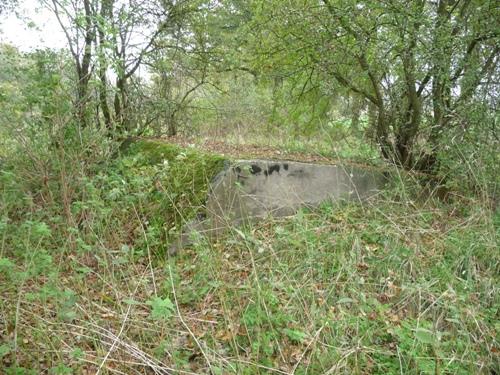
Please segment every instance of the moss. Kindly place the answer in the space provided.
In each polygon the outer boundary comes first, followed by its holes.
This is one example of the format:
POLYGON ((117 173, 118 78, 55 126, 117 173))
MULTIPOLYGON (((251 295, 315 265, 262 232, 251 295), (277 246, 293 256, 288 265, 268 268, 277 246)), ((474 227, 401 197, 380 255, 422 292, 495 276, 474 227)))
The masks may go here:
POLYGON ((143 176, 147 178, 154 176, 155 185, 148 194, 148 203, 150 207, 148 214, 150 222, 157 222, 169 232, 179 230, 182 223, 192 218, 201 210, 205 203, 210 183, 219 172, 223 170, 228 160, 221 155, 205 153, 193 148, 183 148, 179 146, 156 140, 144 140, 136 139, 123 152, 122 161, 127 160, 125 173, 136 178, 143 176))
POLYGON ((131 156, 140 156, 140 164, 147 165, 167 164, 171 167, 181 167, 185 169, 191 169, 195 177, 199 179, 199 177, 212 179, 218 173, 222 170, 228 159, 221 155, 203 152, 193 148, 184 148, 177 145, 155 140, 136 140, 125 150, 124 155, 131 156))
MULTIPOLYGON (((129 139, 126 145, 123 146, 125 156, 140 156, 143 164, 150 164, 152 165, 160 163, 166 160, 170 162, 174 162, 177 156, 186 151, 186 150, 177 145, 171 144, 165 142, 150 140, 137 140, 129 139)), ((200 152, 193 150, 189 150, 194 154, 200 152)))

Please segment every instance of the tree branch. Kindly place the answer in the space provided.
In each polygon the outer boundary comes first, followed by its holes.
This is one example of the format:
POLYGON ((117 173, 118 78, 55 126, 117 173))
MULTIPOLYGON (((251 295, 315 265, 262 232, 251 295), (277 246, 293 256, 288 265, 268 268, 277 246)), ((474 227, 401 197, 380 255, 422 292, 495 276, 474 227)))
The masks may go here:
POLYGON ((54 7, 55 8, 51 9, 54 13, 56 17, 58 22, 62 29, 65 35, 68 42, 70 51, 71 53, 78 65, 78 69, 80 69, 79 57, 77 53, 74 48, 73 41, 60 17, 58 5, 60 5, 58 1, 56 0, 52 0, 54 7))
POLYGON ((460 76, 464 70, 467 64, 467 62, 471 56, 476 47, 480 42, 485 41, 489 39, 497 37, 499 33, 495 31, 495 33, 489 35, 485 35, 478 37, 474 38, 469 44, 466 52, 461 62, 458 66, 455 72, 452 76, 451 81, 456 81, 460 76))

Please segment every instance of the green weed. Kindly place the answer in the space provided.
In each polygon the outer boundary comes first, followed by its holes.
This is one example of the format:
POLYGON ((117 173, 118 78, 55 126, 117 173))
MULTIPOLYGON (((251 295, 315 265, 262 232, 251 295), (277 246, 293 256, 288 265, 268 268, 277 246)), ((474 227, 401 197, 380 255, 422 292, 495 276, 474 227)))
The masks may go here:
POLYGON ((42 200, 32 184, 29 190, 22 177, 4 170, 1 175, 0 273, 0 363, 6 374, 112 372, 183 371, 190 373, 249 374, 287 373, 302 374, 370 373, 375 374, 446 374, 493 373, 498 370, 498 293, 499 255, 497 250, 498 216, 470 200, 444 202, 415 198, 405 185, 362 204, 342 202, 326 203, 314 210, 302 210, 290 218, 266 220, 256 225, 233 229, 225 238, 213 243, 201 238, 174 258, 166 259, 164 249, 179 224, 202 207, 209 180, 224 163, 220 156, 209 159, 193 150, 147 142, 134 145, 126 154, 77 179, 68 191, 73 197, 66 213, 62 199, 42 200))

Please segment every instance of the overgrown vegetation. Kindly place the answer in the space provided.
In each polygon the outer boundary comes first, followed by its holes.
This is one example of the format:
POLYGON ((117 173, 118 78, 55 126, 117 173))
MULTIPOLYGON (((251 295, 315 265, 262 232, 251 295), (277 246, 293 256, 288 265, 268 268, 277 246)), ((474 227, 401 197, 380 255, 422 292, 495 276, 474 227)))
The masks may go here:
MULTIPOLYGON (((40 0, 65 32, 69 49, 26 51, 2 43, 0 49, 0 373, 10 374, 472 374, 499 374, 499 246, 500 215, 498 209, 498 10, 493 1, 382 2, 324 1, 194 1, 40 0), (366 202, 328 202, 314 210, 302 210, 289 218, 267 219, 253 226, 231 228, 224 238, 211 242, 201 237, 173 258, 166 251, 184 223, 202 212, 210 182, 232 157, 282 157, 298 156, 308 162, 347 158, 359 164, 396 165, 386 189, 366 202)), ((24 2, 10 0, 0 6, 2 16, 24 2)))
POLYGON ((168 207, 185 208, 182 199, 173 204, 168 189, 160 197, 155 184, 169 180, 163 166, 164 155, 158 158, 160 168, 138 162, 137 155, 123 159, 105 175, 100 173, 85 183, 85 200, 72 203, 72 215, 81 217, 77 226, 70 226, 61 215, 51 214, 18 190, 19 179, 7 171, 2 172, 1 266, 2 270, 2 363, 7 373, 38 373, 50 368, 52 373, 94 372, 102 365, 107 372, 133 373, 155 368, 157 372, 220 373, 444 373, 489 373, 497 371, 498 299, 498 214, 492 218, 483 207, 461 201, 445 205, 436 201, 413 202, 396 192, 363 204, 326 204, 314 212, 303 211, 288 219, 266 221, 253 228, 234 229, 226 240, 213 244, 202 241, 173 259, 163 260, 168 207))

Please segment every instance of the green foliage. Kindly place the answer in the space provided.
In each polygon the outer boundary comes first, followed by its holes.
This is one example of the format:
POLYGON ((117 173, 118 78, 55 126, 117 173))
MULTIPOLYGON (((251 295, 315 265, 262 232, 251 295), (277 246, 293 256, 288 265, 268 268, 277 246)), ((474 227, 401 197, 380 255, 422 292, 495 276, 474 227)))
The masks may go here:
POLYGON ((1 346, 0 344, 0 358, 4 357, 6 355, 11 352, 11 348, 10 346, 6 344, 2 344, 1 346))
POLYGON ((497 167, 500 162, 497 150, 499 148, 500 142, 496 134, 497 130, 498 115, 495 110, 480 102, 474 101, 460 110, 459 116, 462 122, 462 126, 457 128, 444 138, 438 154, 440 162, 439 176, 445 176, 446 186, 453 191, 458 191, 466 195, 473 193, 484 200, 495 199, 499 186, 497 167))
POLYGON ((292 342, 297 343, 302 343, 307 336, 307 334, 302 331, 294 329, 290 329, 286 328, 283 330, 283 334, 284 332, 292 342))
MULTIPOLYGON (((91 32, 90 47, 75 52, 44 50, 25 53, 7 45, 0 45, 0 368, 1 374, 64 374, 101 372, 136 373, 144 371, 231 374, 298 373, 461 374, 498 372, 499 253, 500 212, 494 211, 498 187, 497 85, 498 65, 494 8, 491 1, 386 3, 343 1, 202 1, 129 3, 120 8, 107 1, 92 2, 90 18, 77 9, 69 29, 72 38, 91 32), (120 148, 113 136, 164 134, 172 124, 199 137, 192 140, 244 155, 248 149, 275 156, 293 150, 305 158, 348 157, 372 165, 383 140, 394 146, 410 145, 413 155, 436 156, 435 176, 400 173, 377 198, 362 203, 328 202, 313 210, 301 210, 292 216, 237 228, 215 242, 200 238, 176 257, 167 257, 165 250, 184 224, 203 210, 210 182, 225 167, 226 157, 151 139, 132 138, 120 148), (143 51, 120 44, 137 29, 158 31, 143 51), (152 77, 139 77, 137 61, 153 69, 152 77), (89 74, 74 68, 88 52, 89 74), (433 194, 423 192, 417 181, 426 180, 433 194), (115 87, 105 75, 111 69, 117 76, 115 87), (251 142, 280 147, 252 149, 251 142), (435 199, 444 184, 446 200, 435 199), (423 87, 415 103, 412 89, 423 87)), ((395 148, 400 157, 409 148, 395 148)))
MULTIPOLYGON (((205 202, 210 182, 224 168, 225 158, 221 156, 202 153, 194 149, 185 149, 164 142, 141 140, 133 143, 125 152, 126 158, 119 162, 118 167, 119 178, 125 178, 132 186, 139 185, 135 195, 146 205, 152 203, 157 211, 154 217, 164 216, 163 223, 167 222, 170 230, 174 224, 178 226, 183 222, 191 218, 202 206, 205 202)), ((116 187, 112 187, 110 191, 111 197, 130 196, 126 191, 120 192, 118 183, 116 187)), ((154 227, 149 228, 154 232, 154 227)))
POLYGON ((61 70, 59 63, 67 58, 63 52, 56 52, 49 50, 40 50, 28 53, 21 53, 14 48, 7 45, 0 45, 0 108, 2 112, 0 119, 1 131, 3 135, 3 141, 0 145, 0 157, 10 145, 4 142, 19 136, 21 131, 23 136, 43 138, 47 136, 47 131, 55 131, 57 127, 56 117, 69 111, 71 107, 70 97, 66 94, 70 89, 70 83, 66 78, 67 72, 61 70))
POLYGON ((37 371, 33 370, 27 369, 23 367, 19 367, 15 365, 5 369, 7 375, 35 375, 37 371))
MULTIPOLYGON (((266 221, 257 227, 236 228, 232 234, 215 245, 202 241, 165 265, 162 257, 149 258, 151 254, 162 254, 171 229, 202 206, 209 180, 224 165, 224 158, 155 141, 137 141, 116 158, 96 166, 78 178, 66 221, 60 214, 65 201, 54 200, 49 203, 26 198, 45 186, 30 183, 29 190, 20 176, 3 172, 1 183, 3 215, 0 230, 1 307, 9 327, 17 327, 19 367, 32 362, 27 350, 48 340, 62 358, 46 358, 52 372, 80 372, 96 346, 104 356, 109 350, 99 327, 110 325, 119 333, 127 310, 130 324, 122 335, 156 360, 178 370, 191 371, 204 362, 196 342, 184 330, 180 317, 186 322, 207 355, 217 350, 212 365, 223 373, 264 373, 262 366, 292 370, 296 364, 296 373, 323 373, 336 366, 350 372, 405 373, 472 373, 480 361, 485 369, 495 368, 491 348, 496 332, 498 260, 496 250, 494 217, 482 207, 460 202, 444 204, 430 200, 422 205, 416 198, 405 204, 412 194, 402 186, 362 205, 350 203, 326 203, 316 210, 303 210, 290 218, 266 221), (16 318, 17 302, 22 317, 30 322, 16 318), (172 303, 173 286, 179 305, 172 303), (61 347, 61 336, 70 347, 61 347), (232 361, 239 356, 246 362, 232 361)), ((13 363, 13 341, 2 342, 3 358, 13 363)), ((53 182, 53 192, 65 191, 53 182)), ((9 371, 23 372, 13 365, 9 371)))
POLYGON ((73 372, 71 368, 66 366, 65 365, 61 363, 54 367, 50 370, 50 374, 57 375, 62 375, 73 374, 73 372))
MULTIPOLYGON (((209 131, 218 134, 244 134, 257 134, 264 131, 275 131, 276 127, 271 125, 273 118, 273 105, 272 91, 266 83, 259 84, 251 74, 228 74, 215 77, 218 89, 207 89, 207 94, 198 94, 193 98, 194 109, 190 111, 190 121, 185 128, 186 132, 197 134, 209 131)), ((280 126, 287 127, 287 123, 281 123, 280 126)))
POLYGON ((495 95, 493 85, 484 90, 480 81, 492 82, 498 75, 497 43, 498 37, 494 19, 499 14, 492 1, 475 1, 462 4, 416 1, 411 4, 370 2, 361 4, 351 1, 325 0, 320 2, 310 1, 291 1, 285 5, 270 1, 252 1, 253 15, 246 40, 249 46, 254 52, 254 63, 263 74, 291 77, 299 82, 301 103, 307 103, 309 95, 321 109, 323 97, 333 97, 343 90, 361 96, 369 106, 368 111, 376 112, 370 121, 371 137, 380 147, 382 156, 407 168, 428 171, 433 167, 442 140, 464 122, 459 113, 473 102, 480 102, 492 110, 495 95))
POLYGON ((168 321, 171 317, 175 309, 174 305, 168 297, 163 299, 159 297, 154 297, 146 303, 151 306, 151 318, 154 320, 166 320, 168 321))

